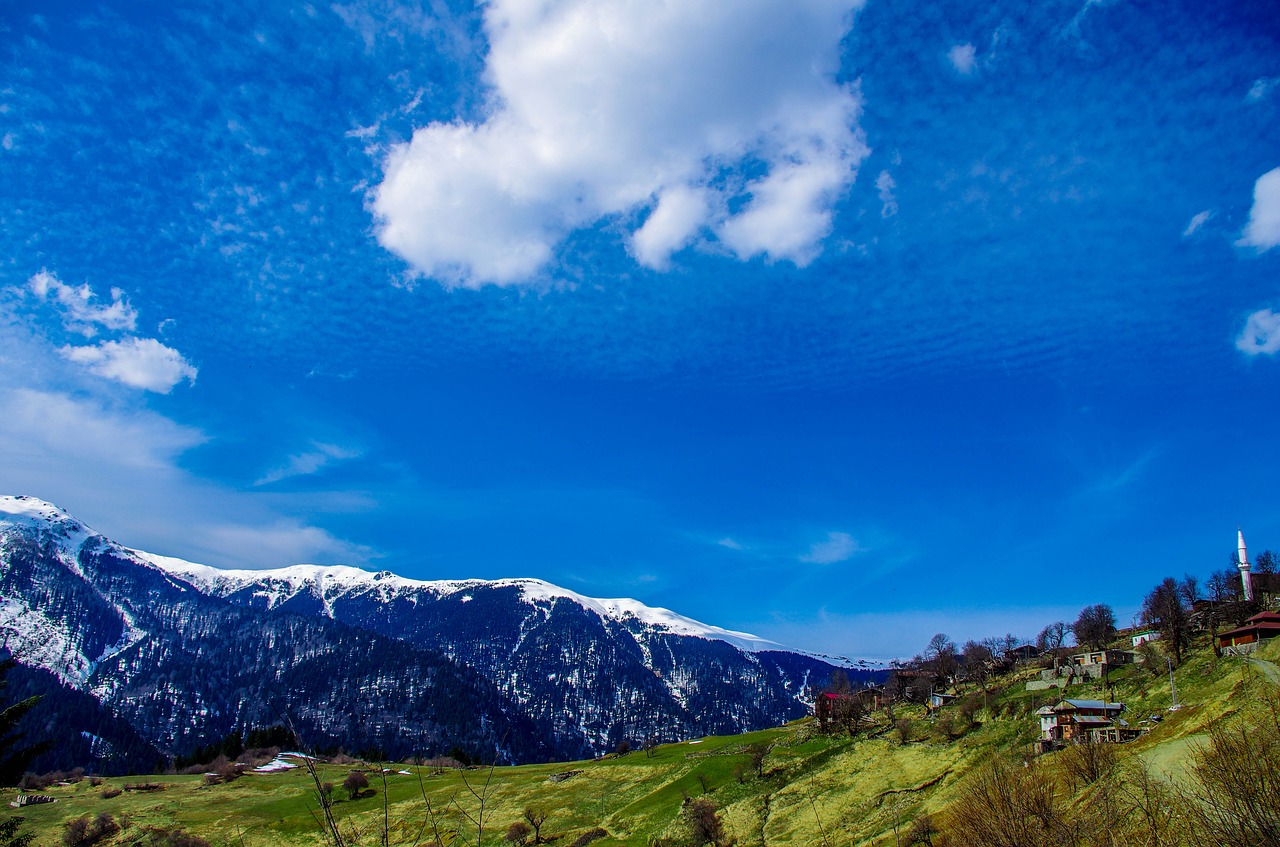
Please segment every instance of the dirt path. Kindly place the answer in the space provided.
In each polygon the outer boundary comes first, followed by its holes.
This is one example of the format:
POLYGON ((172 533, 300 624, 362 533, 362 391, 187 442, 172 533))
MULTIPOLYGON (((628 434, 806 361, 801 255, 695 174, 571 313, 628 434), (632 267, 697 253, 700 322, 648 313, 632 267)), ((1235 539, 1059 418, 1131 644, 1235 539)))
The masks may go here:
POLYGON ((1280 670, 1275 663, 1262 659, 1249 657, 1247 661, 1256 668, 1273 684, 1280 687, 1280 670))

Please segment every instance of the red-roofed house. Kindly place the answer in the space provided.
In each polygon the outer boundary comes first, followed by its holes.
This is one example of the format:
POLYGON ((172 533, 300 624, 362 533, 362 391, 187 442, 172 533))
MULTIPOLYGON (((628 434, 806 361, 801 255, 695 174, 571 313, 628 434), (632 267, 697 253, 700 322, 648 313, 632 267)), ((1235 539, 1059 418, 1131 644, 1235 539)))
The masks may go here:
POLYGON ((1265 611, 1249 618, 1243 626, 1218 634, 1218 644, 1222 650, 1230 654, 1242 654, 1252 652, 1261 641, 1280 635, 1280 612, 1265 611))

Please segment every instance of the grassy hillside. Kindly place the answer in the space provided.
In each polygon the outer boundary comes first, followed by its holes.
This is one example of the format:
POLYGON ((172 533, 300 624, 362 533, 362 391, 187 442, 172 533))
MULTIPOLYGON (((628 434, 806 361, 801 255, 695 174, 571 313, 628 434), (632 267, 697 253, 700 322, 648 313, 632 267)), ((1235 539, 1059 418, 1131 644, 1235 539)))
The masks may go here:
MULTIPOLYGON (((684 799, 705 796, 718 807, 727 832, 741 845, 893 844, 922 813, 942 813, 960 794, 978 766, 996 755, 1029 756, 1039 728, 1033 710, 1062 696, 1058 691, 1025 691, 1024 682, 1036 674, 1030 668, 993 686, 971 723, 958 719, 958 703, 953 718, 926 719, 920 707, 899 708, 897 718, 908 717, 906 738, 881 715, 857 737, 820 734, 810 720, 743 736, 704 738, 587 762, 458 771, 395 765, 384 779, 379 766, 369 766, 370 796, 336 802, 334 809, 342 828, 359 844, 377 844, 385 820, 393 844, 430 844, 439 832, 442 841, 476 844, 475 818, 484 796, 484 844, 502 845, 507 828, 530 806, 547 812, 541 834, 566 847, 597 826, 608 832, 596 845, 647 845, 660 837, 680 835, 684 799), (751 756, 757 745, 769 746, 757 776, 751 756)), ((130 825, 102 844, 133 844, 148 827, 182 827, 218 845, 326 844, 317 820, 314 784, 303 768, 280 773, 247 775, 229 784, 207 786, 201 776, 153 777, 163 789, 103 795, 145 779, 116 778, 94 787, 86 781, 47 790, 59 802, 22 810, 26 829, 37 834, 36 844, 61 844, 66 821, 105 812, 130 825)), ((1280 655, 1280 638, 1252 660, 1216 658, 1201 643, 1175 675, 1181 709, 1171 713, 1169 676, 1132 665, 1112 675, 1110 696, 1100 683, 1071 687, 1066 696, 1108 698, 1126 702, 1130 724, 1152 714, 1164 717, 1141 739, 1118 747, 1121 760, 1141 761, 1174 784, 1187 780, 1189 755, 1215 721, 1263 710, 1280 677, 1273 663, 1280 655)), ((1059 789, 1068 802, 1089 803, 1090 788, 1064 782, 1059 789)), ((321 764, 319 778, 339 785, 353 767, 321 764)), ((1049 765, 1063 752, 1042 758, 1049 765)))

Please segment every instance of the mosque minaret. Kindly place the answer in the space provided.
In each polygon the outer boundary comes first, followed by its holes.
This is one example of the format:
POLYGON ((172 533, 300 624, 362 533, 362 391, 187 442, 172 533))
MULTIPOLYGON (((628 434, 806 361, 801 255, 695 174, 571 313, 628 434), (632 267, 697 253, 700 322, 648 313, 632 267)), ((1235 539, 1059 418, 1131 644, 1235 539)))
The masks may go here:
POLYGON ((1251 575, 1250 570, 1251 566, 1248 560, 1246 546, 1243 536, 1242 530, 1238 528, 1238 567, 1240 571, 1245 602, 1251 602, 1253 599, 1253 595, 1251 575))

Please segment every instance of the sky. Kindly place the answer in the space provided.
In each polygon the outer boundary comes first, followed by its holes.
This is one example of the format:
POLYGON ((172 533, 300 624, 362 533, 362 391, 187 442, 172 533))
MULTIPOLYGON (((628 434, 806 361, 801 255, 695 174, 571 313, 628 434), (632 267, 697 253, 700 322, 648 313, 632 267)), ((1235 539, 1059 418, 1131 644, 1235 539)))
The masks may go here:
POLYGON ((1127 624, 1159 579, 1222 568, 1242 527, 1253 551, 1280 546, 1280 21, 1270 3, 1103 0, 897 4, 881 0, 523 0, 314 3, 8 2, 0 5, 0 492, 45 498, 127 546, 226 568, 339 562, 423 579, 537 577, 593 597, 628 597, 807 650, 883 659, 914 654, 939 630, 959 640, 1037 630, 1103 601, 1127 624))

